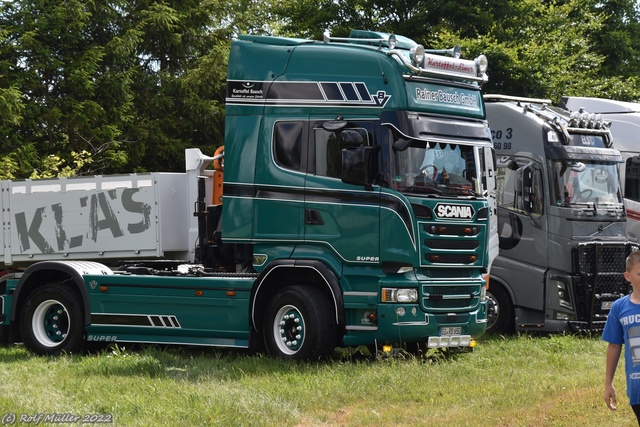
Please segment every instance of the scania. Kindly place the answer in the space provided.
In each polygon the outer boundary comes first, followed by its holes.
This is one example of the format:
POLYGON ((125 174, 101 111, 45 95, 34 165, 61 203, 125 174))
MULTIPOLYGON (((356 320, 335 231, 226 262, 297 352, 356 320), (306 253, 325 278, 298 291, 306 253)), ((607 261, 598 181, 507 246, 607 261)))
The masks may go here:
POLYGON ((473 214, 470 206, 450 205, 437 205, 437 217, 456 218, 460 218, 469 219, 473 218, 473 214))
POLYGON ((25 273, 0 276, 0 342, 20 341, 37 354, 76 353, 86 341, 182 344, 253 348, 284 359, 316 359, 331 354, 336 346, 403 347, 408 349, 471 348, 487 326, 486 288, 488 276, 489 200, 494 180, 492 144, 479 84, 486 81, 486 58, 461 59, 454 50, 434 53, 401 36, 355 30, 349 39, 326 37, 325 41, 241 35, 231 45, 228 64, 224 144, 210 158, 197 149, 187 149, 185 173, 162 173, 20 182, 0 181, 0 207, 6 227, 0 235, 0 267, 18 263, 25 273), (444 93, 445 97, 420 99, 416 93, 444 93), (450 69, 435 68, 428 63, 443 58, 450 69), (438 203, 443 205, 442 218, 434 218, 438 203), (474 105, 446 101, 475 99, 474 105), (463 217, 467 227, 455 226, 463 217))

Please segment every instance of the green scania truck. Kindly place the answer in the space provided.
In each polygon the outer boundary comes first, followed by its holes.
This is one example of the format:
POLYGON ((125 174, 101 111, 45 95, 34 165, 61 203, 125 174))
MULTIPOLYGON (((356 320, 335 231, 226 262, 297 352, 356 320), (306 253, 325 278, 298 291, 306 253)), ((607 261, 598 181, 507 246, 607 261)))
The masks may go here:
POLYGON ((460 59, 459 50, 430 51, 402 36, 355 30, 347 39, 327 36, 321 41, 263 36, 240 36, 232 44, 228 63, 225 142, 210 158, 197 149, 186 150, 186 173, 159 173, 0 182, 3 225, 0 260, 9 271, 0 282, 0 335, 4 342, 21 342, 38 355, 80 351, 86 342, 149 343, 255 348, 286 359, 310 359, 326 356, 338 346, 449 348, 469 348, 486 329, 489 225, 489 197, 494 180, 492 143, 480 87, 486 79, 486 58, 460 59))

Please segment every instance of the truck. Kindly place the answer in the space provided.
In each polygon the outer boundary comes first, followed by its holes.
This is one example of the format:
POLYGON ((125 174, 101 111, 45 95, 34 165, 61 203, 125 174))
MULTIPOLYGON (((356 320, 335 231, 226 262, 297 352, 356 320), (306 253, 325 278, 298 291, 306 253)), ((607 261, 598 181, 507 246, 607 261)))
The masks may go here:
POLYGON ((640 239, 640 109, 640 104, 633 102, 626 102, 609 99, 585 97, 568 97, 562 97, 561 105, 577 111, 588 111, 592 114, 598 114, 609 124, 613 139, 613 146, 621 152, 623 162, 619 166, 623 196, 627 217, 626 230, 627 238, 636 244, 640 239))
POLYGON ((617 165, 622 161, 621 153, 614 147, 611 132, 606 122, 596 115, 553 106, 550 100, 501 95, 485 94, 484 98, 496 155, 496 192, 499 252, 491 267, 490 287, 487 294, 489 305, 487 330, 496 333, 519 331, 564 332, 589 332, 602 330, 613 301, 629 291, 629 285, 623 277, 626 256, 637 247, 625 237, 626 216, 621 194, 617 165))
POLYGON ((326 34, 322 41, 242 34, 232 43, 228 62, 224 143, 209 157, 196 148, 186 150, 184 173, 159 173, 2 182, 3 265, 13 267, 0 280, 0 329, 4 342, 21 342, 36 355, 81 352, 86 343, 149 343, 248 348, 286 359, 302 360, 328 357, 338 346, 364 346, 376 352, 384 348, 463 350, 471 349, 486 329, 490 187, 493 177, 492 145, 481 92, 488 64, 484 55, 469 61, 460 57, 458 48, 434 52, 400 35, 356 30, 343 39, 326 34))

